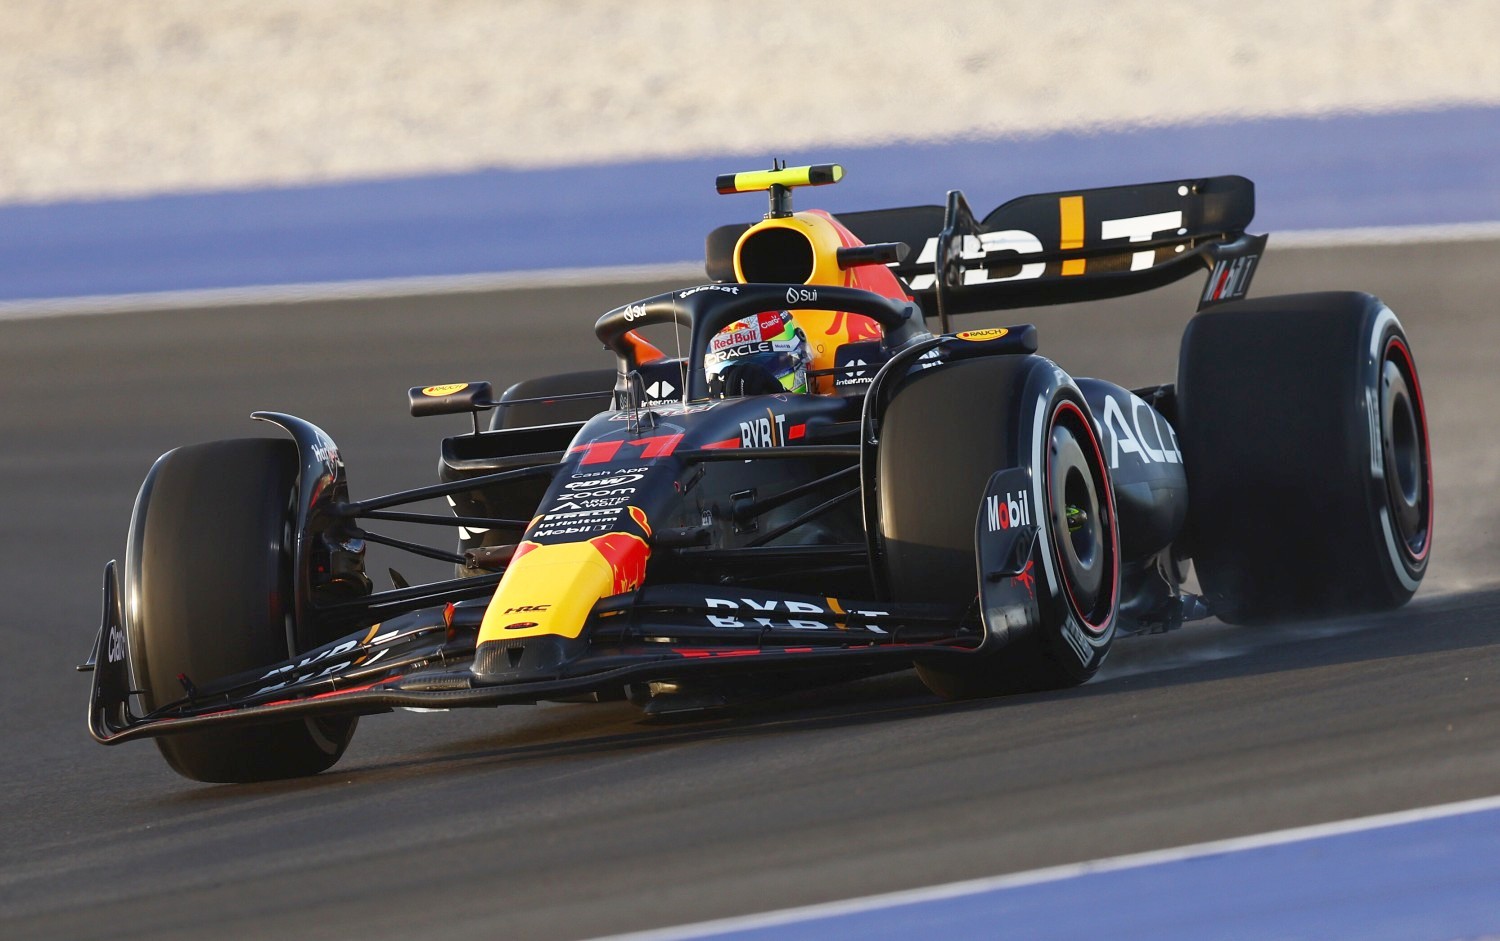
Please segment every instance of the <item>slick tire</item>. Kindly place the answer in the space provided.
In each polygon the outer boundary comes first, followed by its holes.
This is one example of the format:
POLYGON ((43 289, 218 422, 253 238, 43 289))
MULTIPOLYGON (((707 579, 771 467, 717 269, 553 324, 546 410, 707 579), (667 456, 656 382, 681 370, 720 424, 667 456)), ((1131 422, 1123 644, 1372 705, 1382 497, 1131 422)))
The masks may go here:
POLYGON ((1379 299, 1362 293, 1332 292, 1264 298, 1227 305, 1195 316, 1184 333, 1179 368, 1179 429, 1191 506, 1186 532, 1198 577, 1213 611, 1226 622, 1248 623, 1389 609, 1407 602, 1426 572, 1433 529, 1431 458, 1424 405, 1411 347, 1396 316, 1379 299))
MULTIPOLYGON (((529 403, 496 408, 491 415, 490 431, 587 420, 609 408, 609 400, 603 396, 529 403)), ((524 380, 507 388, 498 399, 501 403, 549 396, 608 392, 614 388, 617 374, 612 368, 559 374, 524 380)))
POLYGON ((974 535, 986 484, 995 470, 1031 465, 1040 451, 1040 523, 1047 532, 1037 551, 1049 553, 1055 586, 1037 572, 1041 622, 1033 632, 998 650, 918 663, 918 675, 932 691, 946 698, 973 698, 1071 687, 1087 681, 1100 666, 1112 642, 1120 592, 1120 558, 1110 481, 1090 412, 1078 388, 1041 357, 1007 356, 960 361, 916 376, 896 394, 883 420, 878 457, 881 535, 887 583, 895 600, 973 603, 979 591, 974 535), (1070 527, 1067 506, 1082 510, 1083 525, 1070 527))
MULTIPOLYGON (((284 660, 292 654, 292 508, 297 476, 297 450, 291 442, 266 438, 218 441, 176 449, 157 460, 137 500, 125 562, 134 604, 126 603, 144 708, 150 710, 183 697, 186 687, 179 676, 200 688, 217 679, 284 660)), ((339 760, 353 735, 357 716, 294 720, 253 726, 170 735, 154 739, 170 766, 184 777, 203 782, 238 783, 307 776, 321 772, 339 760)))

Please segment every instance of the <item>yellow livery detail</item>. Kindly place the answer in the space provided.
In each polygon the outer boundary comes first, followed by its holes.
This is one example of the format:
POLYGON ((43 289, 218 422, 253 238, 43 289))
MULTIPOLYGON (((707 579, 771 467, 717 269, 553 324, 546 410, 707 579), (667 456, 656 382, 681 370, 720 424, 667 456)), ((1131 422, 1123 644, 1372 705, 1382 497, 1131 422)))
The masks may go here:
MULTIPOLYGON (((1084 200, 1082 196, 1069 196, 1060 198, 1059 203, 1060 225, 1060 250, 1065 251, 1082 248, 1084 244, 1085 223, 1084 218, 1084 200)), ((1062 263, 1061 274, 1065 276, 1080 275, 1086 274, 1086 259, 1068 259, 1062 263)))
POLYGON ((843 177, 843 167, 837 164, 822 164, 796 167, 744 172, 720 175, 715 182, 719 194, 765 191, 776 185, 789 188, 796 187, 837 183, 843 177))
POLYGON ((613 592, 615 572, 593 544, 585 541, 552 545, 536 545, 509 566, 483 617, 477 643, 554 634, 572 639, 579 636, 595 603, 613 592))
POLYGON ((974 342, 979 342, 996 339, 1006 336, 1009 332, 1009 328, 985 328, 974 330, 966 331, 955 334, 956 339, 974 342))
POLYGON ((737 241, 733 255, 735 276, 740 283, 800 283, 814 285, 848 286, 846 272, 838 266, 837 251, 844 243, 828 216, 812 212, 798 212, 787 216, 767 218, 748 228, 737 241))
POLYGON ((442 397, 454 394, 467 388, 470 383, 452 383, 430 386, 422 389, 422 395, 430 397, 442 397))

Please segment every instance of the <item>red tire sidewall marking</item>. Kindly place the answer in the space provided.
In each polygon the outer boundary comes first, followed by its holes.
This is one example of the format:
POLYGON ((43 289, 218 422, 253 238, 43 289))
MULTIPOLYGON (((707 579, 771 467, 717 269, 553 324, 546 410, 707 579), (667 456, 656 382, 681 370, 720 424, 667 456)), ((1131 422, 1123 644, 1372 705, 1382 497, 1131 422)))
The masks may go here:
POLYGON ((1423 473, 1423 492, 1422 497, 1426 510, 1425 529, 1426 535, 1420 552, 1414 553, 1404 539, 1399 541, 1404 552, 1413 563, 1419 564, 1425 560, 1430 550, 1434 528, 1435 514, 1427 417, 1419 381, 1412 356, 1403 338, 1394 332, 1387 338, 1383 362, 1390 359, 1393 350, 1399 353, 1404 367, 1403 373, 1413 392, 1421 437, 1423 473))
MULTIPOLYGON (((1108 522, 1108 549, 1111 570, 1107 574, 1110 593, 1108 615, 1101 624, 1095 625, 1088 620, 1074 594, 1071 580, 1065 574, 1061 579, 1072 611, 1077 615, 1084 629, 1093 636, 1101 636, 1109 630, 1118 603, 1119 577, 1119 544, 1112 490, 1112 485, 1092 421, 1074 401, 1064 399, 1055 406, 1048 424, 1047 486, 1046 491, 1049 523, 1051 518, 1052 478, 1052 457, 1050 445, 1051 434, 1063 412, 1071 412, 1076 418, 1078 427, 1082 429, 1094 454, 1097 483, 1102 484, 1108 522)), ((1064 569, 1061 557, 1061 546, 1054 548, 1060 572, 1064 569)))

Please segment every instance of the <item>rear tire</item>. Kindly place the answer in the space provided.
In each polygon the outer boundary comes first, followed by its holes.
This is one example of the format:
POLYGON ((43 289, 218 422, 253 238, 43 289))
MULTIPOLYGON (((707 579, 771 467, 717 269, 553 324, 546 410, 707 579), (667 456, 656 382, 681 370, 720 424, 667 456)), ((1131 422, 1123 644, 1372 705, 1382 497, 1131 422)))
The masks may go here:
MULTIPOLYGON (((292 502, 295 494, 298 462, 295 444, 276 439, 242 439, 213 442, 176 449, 157 460, 137 501, 125 567, 135 597, 127 601, 143 703, 149 711, 183 697, 185 689, 179 675, 200 687, 214 680, 281 661, 293 654, 292 502)), ((295 720, 158 737, 155 741, 170 766, 185 777, 204 782, 247 782, 315 775, 338 761, 352 737, 357 716, 295 720)))
POLYGON ((1227 305, 1194 317, 1184 334, 1179 371, 1179 429, 1191 505, 1186 531, 1198 576, 1213 611, 1224 621, 1244 623, 1385 609, 1405 604, 1420 584, 1428 564, 1433 518, 1431 467, 1425 412, 1414 361, 1401 324, 1384 304, 1370 295, 1340 292, 1264 298, 1227 305))
POLYGON ((1119 546, 1110 481, 1093 422, 1080 391, 1043 358, 1008 356, 959 361, 914 377, 895 397, 883 420, 879 453, 880 519, 887 579, 893 599, 967 604, 979 595, 974 533, 986 486, 995 470, 1040 464, 1039 522, 1046 534, 1037 547, 1049 557, 1035 572, 1042 623, 1028 635, 1000 649, 917 664, 918 675, 935 694, 956 699, 1065 688, 1086 682, 1097 670, 1112 643, 1120 589, 1119 546), (1070 527, 1068 506, 1082 510, 1082 524, 1070 527), (1048 565, 1059 581, 1055 594, 1045 586, 1048 565), (1042 399, 1043 421, 1027 404, 1042 399))

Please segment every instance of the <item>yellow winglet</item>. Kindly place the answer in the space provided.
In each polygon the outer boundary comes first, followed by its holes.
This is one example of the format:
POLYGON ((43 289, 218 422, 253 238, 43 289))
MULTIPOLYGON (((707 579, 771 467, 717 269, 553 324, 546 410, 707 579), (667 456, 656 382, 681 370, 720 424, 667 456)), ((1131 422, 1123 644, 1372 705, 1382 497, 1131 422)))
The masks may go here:
POLYGON ((820 164, 805 166, 725 174, 719 175, 716 179, 717 191, 722 194, 765 191, 776 185, 788 188, 806 186, 826 185, 839 182, 845 174, 840 164, 820 164))

